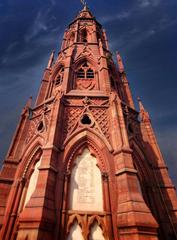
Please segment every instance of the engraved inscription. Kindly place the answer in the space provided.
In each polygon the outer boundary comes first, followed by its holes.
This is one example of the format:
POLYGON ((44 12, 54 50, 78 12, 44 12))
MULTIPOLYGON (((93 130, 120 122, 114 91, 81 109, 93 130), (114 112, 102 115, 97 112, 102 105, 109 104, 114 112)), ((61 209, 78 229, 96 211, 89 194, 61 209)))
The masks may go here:
POLYGON ((71 177, 70 188, 70 209, 75 210, 79 210, 83 211, 84 210, 91 211, 95 210, 96 211, 102 211, 103 209, 103 200, 102 185, 101 174, 99 169, 96 164, 97 164, 97 162, 96 158, 91 155, 89 150, 86 148, 81 155, 78 156, 75 161, 75 165, 72 171, 71 177))

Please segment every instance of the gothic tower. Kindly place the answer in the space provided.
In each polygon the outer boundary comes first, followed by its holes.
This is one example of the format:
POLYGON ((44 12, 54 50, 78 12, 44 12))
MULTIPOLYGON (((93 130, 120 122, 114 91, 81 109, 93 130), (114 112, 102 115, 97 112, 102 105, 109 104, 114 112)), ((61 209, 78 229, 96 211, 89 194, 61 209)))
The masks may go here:
POLYGON ((177 203, 174 185, 168 175, 168 171, 158 146, 149 115, 139 99, 140 112, 136 112, 121 56, 117 53, 118 69, 114 63, 108 45, 106 33, 86 6, 83 9, 65 31, 60 51, 55 60, 53 51, 44 73, 35 106, 31 106, 31 98, 27 103, 22 112, 18 126, 3 165, 0 175, 0 239, 7 240, 71 240, 97 240, 162 240, 177 239, 177 203))

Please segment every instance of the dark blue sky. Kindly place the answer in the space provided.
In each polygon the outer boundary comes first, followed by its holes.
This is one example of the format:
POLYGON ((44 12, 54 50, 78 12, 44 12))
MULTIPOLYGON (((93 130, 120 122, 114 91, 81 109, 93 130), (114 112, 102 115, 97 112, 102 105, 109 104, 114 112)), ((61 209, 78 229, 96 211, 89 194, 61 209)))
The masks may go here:
MULTIPOLYGON (((88 0, 88 4, 91 10, 99 22, 103 25, 107 32, 110 48, 113 53, 118 50, 122 55, 126 68, 127 74, 135 100, 137 96, 140 96, 147 110, 149 111, 156 134, 164 156, 168 165, 170 174, 177 187, 177 94, 177 0, 171 0, 88 0)), ((17 124, 21 110, 28 98, 31 94, 35 98, 39 86, 43 71, 47 64, 48 58, 52 49, 59 49, 64 30, 67 26, 77 14, 81 7, 79 0, 24 0, 0 0, 0 114, 0 159, 3 159, 10 143, 11 138, 17 124)))

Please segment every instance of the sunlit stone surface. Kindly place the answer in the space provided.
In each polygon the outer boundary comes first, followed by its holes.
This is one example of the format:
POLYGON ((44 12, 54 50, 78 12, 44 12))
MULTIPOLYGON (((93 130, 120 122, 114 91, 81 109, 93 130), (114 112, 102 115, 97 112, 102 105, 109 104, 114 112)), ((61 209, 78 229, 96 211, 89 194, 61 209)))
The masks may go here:
POLYGON ((96 164, 97 164, 97 162, 96 158, 91 155, 89 150, 85 149, 82 154, 77 157, 75 161, 75 165, 72 171, 71 177, 70 196, 70 209, 74 210, 78 210, 83 211, 81 210, 94 211, 103 211, 103 200, 102 185, 101 174, 99 169, 96 164))
POLYGON ((28 187, 25 200, 24 207, 30 199, 32 194, 33 194, 34 191, 36 187, 38 177, 39 173, 38 167, 39 167, 41 163, 41 159, 36 163, 35 168, 31 176, 28 187))
POLYGON ((78 223, 76 220, 70 230, 69 237, 68 235, 67 240, 84 240, 83 235, 82 237, 82 232, 81 228, 78 223))
POLYGON ((102 229, 100 227, 97 222, 95 222, 91 229, 91 231, 90 235, 89 240, 105 240, 104 236, 103 235, 102 229))

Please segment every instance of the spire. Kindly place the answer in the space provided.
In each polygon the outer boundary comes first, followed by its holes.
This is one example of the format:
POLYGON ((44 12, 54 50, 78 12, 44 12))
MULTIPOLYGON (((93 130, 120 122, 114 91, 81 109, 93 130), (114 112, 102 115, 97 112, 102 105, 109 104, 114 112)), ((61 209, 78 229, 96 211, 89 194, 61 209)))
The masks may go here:
POLYGON ((115 53, 117 54, 117 60, 120 76, 121 80, 123 85, 124 91, 125 100, 130 107, 134 109, 135 109, 135 108, 131 92, 128 80, 126 76, 126 72, 125 74, 123 62, 121 56, 119 52, 115 53))
POLYGON ((28 110, 31 108, 32 104, 32 96, 30 96, 25 105, 23 109, 22 110, 21 116, 22 115, 24 115, 27 111, 28 110))
POLYGON ((51 68, 54 60, 54 57, 55 51, 53 50, 50 56, 48 63, 47 68, 51 68))
POLYGON ((121 73, 125 72, 124 71, 124 66, 121 56, 119 52, 117 52, 117 60, 120 74, 121 73))
POLYGON ((87 5, 86 0, 80 0, 82 4, 84 7, 84 9, 87 5))
POLYGON ((94 18, 95 20, 95 18, 88 7, 85 1, 84 0, 85 4, 82 4, 85 6, 83 8, 79 13, 76 19, 81 18, 94 18))
POLYGON ((137 99, 138 100, 139 108, 140 112, 145 111, 145 109, 139 96, 137 99))

